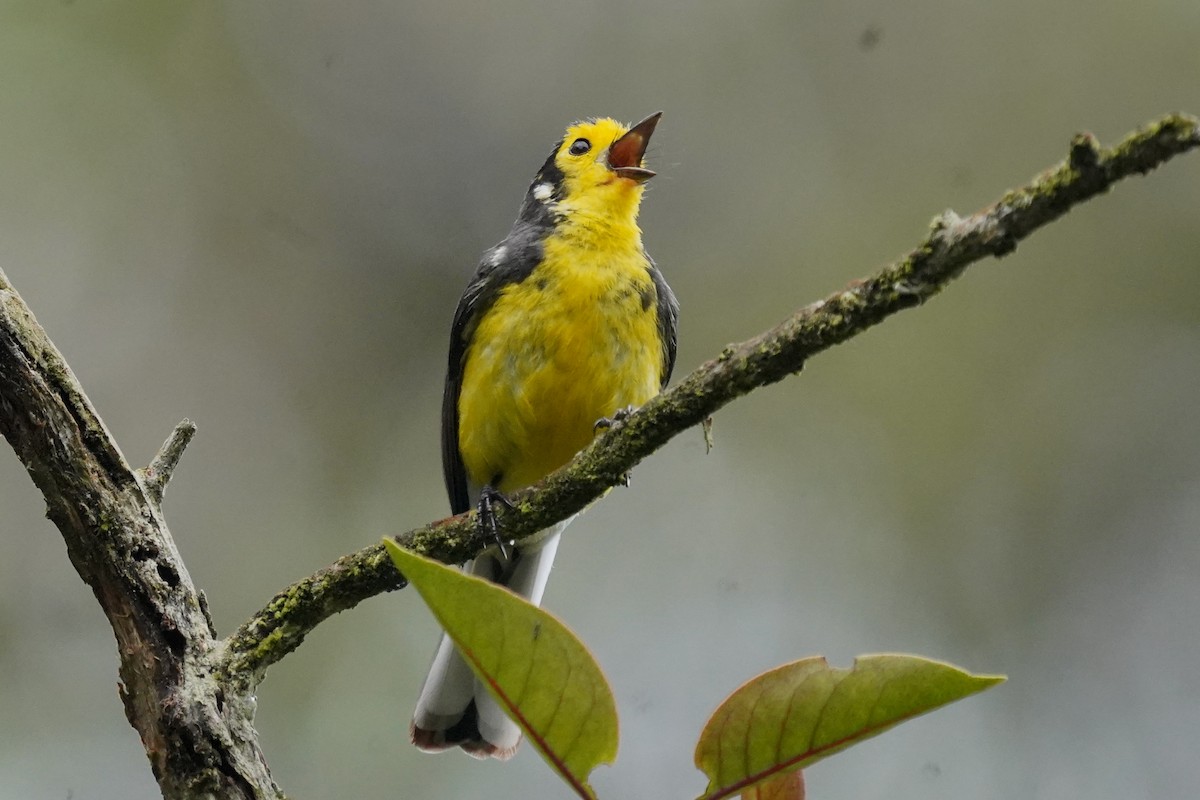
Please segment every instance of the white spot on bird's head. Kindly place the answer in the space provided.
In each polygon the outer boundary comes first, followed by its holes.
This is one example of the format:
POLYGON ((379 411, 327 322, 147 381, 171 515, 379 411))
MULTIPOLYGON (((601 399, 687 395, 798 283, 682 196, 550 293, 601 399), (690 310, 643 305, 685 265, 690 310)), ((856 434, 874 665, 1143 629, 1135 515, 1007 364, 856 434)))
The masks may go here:
POLYGON ((548 201, 553 196, 553 186, 549 183, 541 183, 534 186, 533 193, 534 198, 542 202, 548 201))

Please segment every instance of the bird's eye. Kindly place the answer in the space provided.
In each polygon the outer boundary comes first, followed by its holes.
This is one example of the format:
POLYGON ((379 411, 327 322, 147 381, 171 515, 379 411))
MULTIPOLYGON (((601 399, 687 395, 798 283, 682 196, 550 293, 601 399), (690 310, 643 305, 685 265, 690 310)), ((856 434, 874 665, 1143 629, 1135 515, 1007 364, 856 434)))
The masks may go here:
POLYGON ((591 144, 586 138, 577 138, 570 146, 568 152, 574 156, 579 156, 588 152, 591 148, 591 144))

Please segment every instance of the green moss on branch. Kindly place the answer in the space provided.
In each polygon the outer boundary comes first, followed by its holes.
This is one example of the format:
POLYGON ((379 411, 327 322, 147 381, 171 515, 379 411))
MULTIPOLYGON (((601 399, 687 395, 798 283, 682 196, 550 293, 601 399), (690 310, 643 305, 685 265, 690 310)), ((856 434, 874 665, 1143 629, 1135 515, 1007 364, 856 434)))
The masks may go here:
MULTIPOLYGON (((578 512, 621 481, 634 466, 679 433, 703 421, 735 398, 799 372, 808 359, 863 332, 893 315, 936 296, 973 262, 1010 254, 1022 239, 1127 177, 1148 172, 1169 159, 1200 145, 1200 121, 1190 115, 1172 114, 1144 127, 1110 149, 1102 149, 1089 133, 1074 137, 1066 159, 1020 188, 1008 192, 994 204, 964 219, 950 210, 936 217, 925 239, 903 258, 799 311, 770 330, 745 342, 730 346, 603 435, 566 466, 512 498, 515 508, 499 510, 497 519, 507 534, 518 539, 578 512)), ((224 664, 227 673, 253 685, 268 666, 299 645, 306 633, 322 620, 373 595, 404 585, 379 545, 371 545, 284 591, 231 638, 224 664)), ((433 524, 395 537, 403 546, 450 563, 464 562, 488 545, 475 532, 472 513, 433 524)))

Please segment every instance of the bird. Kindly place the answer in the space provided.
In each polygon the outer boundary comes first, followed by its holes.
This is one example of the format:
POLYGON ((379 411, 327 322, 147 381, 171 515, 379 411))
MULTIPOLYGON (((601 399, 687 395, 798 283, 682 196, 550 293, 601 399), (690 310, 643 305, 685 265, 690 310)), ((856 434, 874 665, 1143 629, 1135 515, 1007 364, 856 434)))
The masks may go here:
MULTIPOLYGON (((530 184, 510 233, 483 255, 458 304, 452 322, 442 418, 443 473, 452 510, 457 515, 478 506, 481 526, 495 526, 492 505, 508 493, 532 484, 564 464, 593 439, 598 429, 648 401, 666 386, 675 363, 678 301, 643 246, 638 214, 646 182, 656 174, 642 163, 662 111, 629 126, 610 118, 592 118, 570 125, 530 184)), ((436 752, 458 748, 477 758, 509 759, 517 750, 522 734, 472 672, 444 632, 416 706, 410 730, 412 742, 423 751, 436 752)), ((509 547, 497 533, 497 543, 469 564, 470 573, 495 581, 539 606, 567 519, 509 547)))

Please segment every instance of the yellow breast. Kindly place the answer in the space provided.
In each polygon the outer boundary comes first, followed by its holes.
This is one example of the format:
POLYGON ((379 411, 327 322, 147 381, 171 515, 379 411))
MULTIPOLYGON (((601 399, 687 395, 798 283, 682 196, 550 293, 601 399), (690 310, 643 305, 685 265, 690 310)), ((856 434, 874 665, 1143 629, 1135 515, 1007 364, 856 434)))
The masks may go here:
POLYGON ((478 323, 466 353, 459 403, 459 444, 468 478, 477 485, 489 484, 505 492, 531 484, 563 464, 593 438, 595 421, 629 405, 640 405, 658 393, 663 359, 658 329, 655 288, 640 248, 613 252, 581 250, 576 243, 553 236, 546 240, 543 262, 524 280, 506 287, 478 323))

